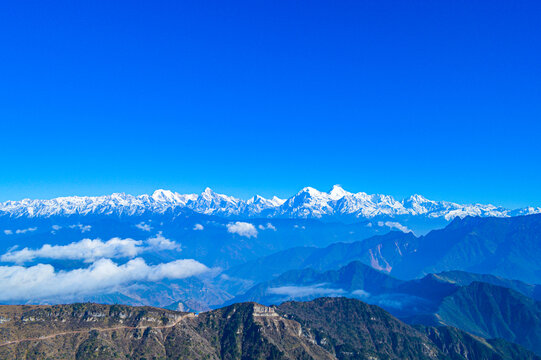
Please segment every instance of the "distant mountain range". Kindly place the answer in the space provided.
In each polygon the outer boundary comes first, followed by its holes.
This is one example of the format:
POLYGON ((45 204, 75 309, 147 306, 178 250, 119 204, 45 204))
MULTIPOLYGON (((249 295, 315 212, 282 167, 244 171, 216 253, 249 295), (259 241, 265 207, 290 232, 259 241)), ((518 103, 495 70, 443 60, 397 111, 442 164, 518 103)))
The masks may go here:
MULTIPOLYGON (((177 327, 162 325, 153 332, 143 330, 129 340, 94 331, 97 321, 90 312, 93 331, 75 331, 66 350, 51 340, 48 350, 25 339, 18 348, 0 347, 0 358, 20 358, 20 351, 43 358, 64 355, 63 351, 76 351, 82 360, 95 348, 105 360, 110 354, 126 354, 126 358, 142 358, 156 351, 166 351, 167 357, 246 358, 254 357, 287 358, 400 358, 406 353, 410 359, 524 359, 536 357, 510 341, 541 355, 541 285, 541 253, 541 209, 508 210, 488 205, 464 205, 431 201, 417 195, 400 202, 383 195, 352 194, 337 186, 327 193, 307 187, 289 199, 255 197, 246 201, 206 190, 201 195, 184 195, 160 190, 151 195, 134 196, 122 194, 99 197, 78 197, 10 202, 0 204, 0 301, 5 304, 47 304, 81 302, 159 306, 175 310, 209 311, 177 327), (321 296, 355 298, 384 308, 409 326, 356 300, 328 299, 304 303, 286 303, 272 309, 242 302, 253 301, 268 305, 292 301, 309 301, 321 296), (366 324, 366 320, 381 316, 386 326, 366 324), (387 339, 401 339, 390 348, 379 345, 387 339), (348 329, 358 327, 358 335, 351 336, 348 329), (373 338, 369 342, 363 334, 366 329, 373 338), (191 344, 174 342, 190 338, 191 344), (428 229, 423 235, 417 229, 428 229)), ((62 318, 52 329, 61 330, 64 319, 76 328, 85 327, 64 317, 79 308, 43 307, 13 308, 20 318, 29 319, 44 309, 53 309, 52 318, 62 318)), ((0 331, 21 329, 31 340, 39 336, 39 325, 30 320, 10 323, 12 317, 0 315, 0 331)), ((73 305, 94 311, 116 329, 115 307, 94 309, 91 305, 73 305)), ((147 315, 125 326, 134 331, 149 324, 147 315)), ((163 311, 160 322, 176 314, 163 311)), ((145 308, 145 315, 155 311, 145 308)))
POLYGON ((460 270, 477 273, 485 273, 512 279, 517 279, 530 283, 541 283, 541 214, 506 218, 493 218, 467 217, 463 219, 456 218, 443 229, 430 231, 427 235, 418 237, 412 234, 395 231, 359 241, 335 243, 323 248, 311 247, 294 247, 233 267, 225 272, 232 278, 267 280, 288 270, 311 268, 321 271, 335 269, 357 260, 401 279, 412 279, 431 273, 454 270, 460 270))
POLYGON ((503 218, 495 217, 474 217, 456 218, 443 229, 435 230, 423 236, 395 231, 385 233, 384 228, 366 226, 366 222, 348 224, 310 219, 248 219, 243 221, 248 233, 233 229, 240 221, 210 215, 198 214, 186 208, 176 213, 124 217, 99 215, 77 215, 66 217, 0 217, 0 269, 5 274, 3 303, 51 303, 81 301, 91 301, 137 305, 167 306, 174 303, 183 303, 181 307, 202 310, 219 306, 259 283, 270 280, 290 270, 312 269, 319 272, 338 269, 356 260, 403 281, 422 277, 430 273, 455 270, 489 274, 533 284, 541 283, 541 214, 503 218), (6 284, 13 272, 30 272, 40 264, 51 264, 57 276, 68 274, 74 276, 83 269, 90 269, 98 250, 107 251, 112 262, 120 268, 136 257, 144 259, 146 264, 155 266, 182 259, 193 259, 211 269, 207 273, 183 279, 171 278, 149 281, 144 279, 119 281, 114 288, 86 293, 68 290, 46 296, 42 291, 33 291, 15 296, 6 284), (161 247, 156 242, 158 234, 168 241, 172 248, 161 247), (117 241, 123 239, 125 246, 117 248, 112 247, 117 241), (383 235, 373 236, 376 229, 383 235))
POLYGON ((172 209, 185 208, 198 213, 226 217, 237 217, 246 218, 255 217, 274 218, 278 217, 293 218, 341 218, 349 220, 382 218, 413 217, 441 218, 448 221, 456 217, 474 216, 493 217, 504 217, 540 213, 541 209, 531 207, 512 210, 492 205, 474 204, 467 205, 444 201, 431 201, 420 195, 415 195, 400 201, 388 195, 368 194, 363 192, 353 193, 346 191, 337 184, 328 192, 322 192, 307 186, 293 196, 286 200, 275 197, 267 199, 257 195, 246 201, 234 197, 215 193, 209 187, 201 194, 181 194, 166 190, 157 190, 151 195, 142 195, 136 196, 120 193, 105 196, 89 197, 70 196, 46 200, 35 200, 7 201, 0 204, 0 214, 15 217, 41 217, 96 214, 137 215, 148 213, 163 213, 172 209))
POLYGON ((76 359, 80 360, 147 359, 314 359, 345 360, 354 359, 467 360, 540 360, 538 356, 519 346, 500 339, 484 339, 447 326, 429 327, 423 326, 413 327, 398 320, 380 308, 354 299, 338 298, 322 298, 309 302, 288 302, 276 307, 268 307, 253 303, 241 303, 197 315, 154 308, 117 305, 80 304, 49 306, 0 306, 0 358, 5 359, 76 359))

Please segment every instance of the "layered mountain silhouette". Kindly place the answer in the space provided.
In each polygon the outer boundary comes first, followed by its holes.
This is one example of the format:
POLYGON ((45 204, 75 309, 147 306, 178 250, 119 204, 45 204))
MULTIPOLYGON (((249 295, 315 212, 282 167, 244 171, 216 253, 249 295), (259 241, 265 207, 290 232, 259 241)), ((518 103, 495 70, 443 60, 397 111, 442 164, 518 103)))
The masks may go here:
POLYGON ((467 217, 463 219, 457 218, 443 229, 430 231, 427 235, 418 237, 410 233, 394 232, 350 243, 336 243, 323 248, 307 247, 293 248, 234 267, 227 272, 230 276, 247 279, 269 279, 283 271, 308 267, 318 270, 334 269, 356 260, 401 279, 411 279, 431 273, 454 270, 489 274, 511 279, 517 279, 529 283, 541 283, 541 245, 541 214, 508 218, 491 218, 467 217))
POLYGON ((312 269, 294 270, 285 273, 273 279, 256 285, 243 294, 231 300, 231 303, 247 301, 253 301, 267 305, 278 304, 288 300, 309 300, 322 296, 344 296, 361 299, 366 302, 379 305, 408 323, 430 325, 447 325, 456 327, 475 335, 490 338, 501 338, 520 344, 541 355, 541 302, 529 297, 536 286, 492 276, 459 272, 430 274, 420 279, 407 281, 399 280, 359 262, 353 262, 337 270, 319 272, 312 269))

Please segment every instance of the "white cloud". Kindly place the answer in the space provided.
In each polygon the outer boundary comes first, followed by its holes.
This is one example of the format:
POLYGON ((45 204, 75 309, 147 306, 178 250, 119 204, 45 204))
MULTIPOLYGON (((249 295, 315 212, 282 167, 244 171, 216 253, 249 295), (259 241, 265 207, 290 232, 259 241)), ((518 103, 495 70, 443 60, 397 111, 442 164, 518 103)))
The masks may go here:
POLYGON ((270 294, 283 295, 287 296, 291 298, 299 298, 316 295, 331 296, 337 296, 346 292, 342 289, 338 289, 328 288, 323 287, 327 284, 315 284, 317 285, 303 286, 285 286, 270 288, 266 292, 270 294))
POLYGON ((175 250, 180 251, 180 244, 165 238, 160 232, 154 237, 147 239, 145 243, 141 240, 113 238, 105 242, 100 239, 85 239, 65 245, 54 245, 46 244, 38 249, 33 249, 25 248, 18 251, 16 247, 11 249, 0 257, 0 261, 21 264, 32 261, 39 258, 43 258, 61 260, 82 260, 86 262, 92 262, 98 259, 105 258, 133 258, 146 251, 175 250))
POLYGON ((91 225, 73 224, 75 225, 70 225, 69 228, 74 229, 78 228, 79 229, 80 229, 82 233, 83 233, 87 232, 91 230, 91 225))
POLYGON ((180 244, 168 239, 163 236, 161 231, 153 237, 147 239, 147 249, 150 250, 175 250, 180 251, 180 244))
POLYGON ((258 233, 258 232, 254 225, 250 223, 242 222, 234 222, 236 223, 231 223, 227 224, 227 229, 229 233, 235 233, 241 236, 244 236, 249 238, 252 237, 257 237, 258 233))
POLYGON ((141 223, 134 225, 138 228, 144 231, 150 232, 153 228, 149 225, 151 224, 146 224, 145 222, 141 222, 141 223))
POLYGON ((382 222, 378 222, 378 225, 381 226, 385 225, 386 226, 392 229, 394 228, 401 231, 405 233, 411 232, 411 230, 405 226, 397 222, 394 222, 388 221, 383 224, 382 222))
POLYGON ((368 298, 370 297, 370 293, 364 290, 360 289, 352 292, 352 294, 358 296, 362 298, 368 298))
POLYGON ((257 227, 261 230, 271 230, 275 231, 277 230, 275 226, 274 226, 270 223, 265 224, 267 225, 261 225, 261 224, 257 227))
POLYGON ((51 233, 51 234, 55 235, 58 230, 62 229, 62 226, 58 225, 52 225, 51 228, 52 228, 51 233))
POLYGON ((23 234, 28 232, 32 232, 37 230, 37 227, 30 227, 32 228, 23 229, 19 229, 14 232, 17 234, 23 234))
POLYGON ((37 230, 37 227, 33 227, 29 228, 23 229, 18 229, 14 231, 8 229, 4 230, 4 234, 6 235, 19 234, 24 234, 28 232, 32 232, 37 230))
POLYGON ((91 262, 97 259, 102 258, 135 257, 143 250, 142 241, 138 240, 128 239, 113 238, 105 242, 99 239, 85 239, 65 245, 54 245, 46 244, 38 249, 33 249, 25 248, 21 250, 12 249, 0 257, 0 260, 4 262, 13 262, 19 264, 32 261, 37 258, 77 260, 83 260, 87 262, 91 262))
POLYGON ((56 271, 52 265, 46 264, 39 264, 31 267, 13 266, 0 266, 0 301, 27 300, 59 296, 89 294, 94 294, 105 291, 109 291, 120 285, 136 281, 158 281, 164 279, 180 279, 201 274, 209 270, 206 266, 192 259, 181 260, 155 265, 147 265, 143 259, 136 258, 122 265, 118 265, 109 259, 98 260, 87 268, 83 268, 67 271, 56 271))
POLYGON ((200 224, 195 224, 193 228, 193 230, 197 231, 204 230, 204 226, 200 224))

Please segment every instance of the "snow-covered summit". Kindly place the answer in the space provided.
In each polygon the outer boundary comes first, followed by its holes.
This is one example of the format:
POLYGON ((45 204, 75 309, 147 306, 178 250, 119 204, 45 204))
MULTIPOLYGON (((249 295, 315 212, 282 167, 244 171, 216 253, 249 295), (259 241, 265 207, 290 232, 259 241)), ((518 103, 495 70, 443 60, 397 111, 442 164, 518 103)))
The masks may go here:
POLYGON ((156 202, 163 203, 171 203, 169 204, 175 203, 181 205, 186 205, 189 201, 193 201, 197 199, 198 194, 181 194, 167 190, 160 189, 153 192, 152 197, 156 202))
POLYGON ((445 201, 434 201, 417 194, 400 201, 388 195, 347 192, 339 185, 334 185, 330 191, 323 192, 311 187, 306 187, 285 201, 275 196, 270 199, 257 195, 247 200, 239 199, 235 197, 216 193, 208 187, 200 194, 182 194, 168 190, 158 189, 150 195, 145 194, 137 196, 121 193, 115 193, 110 195, 90 197, 73 196, 44 200, 25 199, 20 201, 7 201, 0 204, 0 215, 16 217, 40 217, 95 214, 116 215, 140 215, 146 212, 155 213, 162 213, 175 208, 185 208, 204 214, 228 217, 272 217, 305 218, 346 217, 350 219, 369 219, 377 217, 422 216, 430 218, 443 218, 449 221, 455 217, 474 216, 492 216, 501 217, 541 213, 541 208, 530 208, 511 210, 491 205, 475 204, 464 205, 445 201))
POLYGON ((334 200, 337 200, 343 197, 351 194, 343 189, 340 185, 336 184, 337 185, 334 185, 329 193, 329 197, 334 200))

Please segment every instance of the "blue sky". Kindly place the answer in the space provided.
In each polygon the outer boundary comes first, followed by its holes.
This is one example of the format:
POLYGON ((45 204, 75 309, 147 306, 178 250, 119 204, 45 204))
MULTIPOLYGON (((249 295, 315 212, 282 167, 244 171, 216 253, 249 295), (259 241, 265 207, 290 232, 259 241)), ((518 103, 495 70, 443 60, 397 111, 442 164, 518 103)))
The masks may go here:
POLYGON ((0 167, 0 200, 71 195, 95 195, 121 191, 137 194, 163 187, 181 192, 202 191, 206 186, 244 198, 254 194, 287 196, 308 185, 325 190, 340 182, 347 190, 386 193, 400 198, 418 192, 430 198, 466 202, 488 202, 511 207, 541 204, 541 65, 541 29, 538 23, 541 3, 537 1, 309 1, 217 1, 13 1, 0 4, 0 167))

